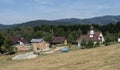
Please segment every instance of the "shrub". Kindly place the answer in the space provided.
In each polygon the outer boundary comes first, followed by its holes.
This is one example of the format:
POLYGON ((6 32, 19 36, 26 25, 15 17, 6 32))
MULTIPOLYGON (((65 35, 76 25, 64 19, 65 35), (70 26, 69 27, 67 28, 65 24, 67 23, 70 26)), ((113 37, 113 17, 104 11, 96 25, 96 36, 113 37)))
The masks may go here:
POLYGON ((4 53, 8 52, 6 53, 11 54, 15 53, 15 49, 12 45, 12 42, 10 38, 6 38, 4 41, 3 47, 4 47, 3 49, 4 53))
POLYGON ((111 43, 106 41, 102 44, 105 44, 105 46, 109 46, 110 44, 111 43))
POLYGON ((95 47, 99 47, 100 45, 100 43, 98 41, 95 45, 95 47))
POLYGON ((87 42, 86 47, 87 48, 93 48, 94 46, 93 40, 92 42, 91 40, 87 42))
POLYGON ((82 47, 80 48, 84 49, 86 46, 87 42, 83 40, 81 43, 81 44, 82 47))
POLYGON ((68 44, 69 48, 71 48, 71 44, 68 44))

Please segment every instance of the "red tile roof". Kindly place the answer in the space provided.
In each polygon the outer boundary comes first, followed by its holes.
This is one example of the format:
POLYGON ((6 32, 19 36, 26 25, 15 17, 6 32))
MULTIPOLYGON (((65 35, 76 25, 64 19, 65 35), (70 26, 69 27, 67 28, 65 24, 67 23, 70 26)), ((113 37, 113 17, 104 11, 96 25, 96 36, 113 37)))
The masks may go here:
POLYGON ((93 36, 94 37, 90 37, 90 33, 89 33, 86 35, 81 35, 77 41, 83 41, 81 40, 89 41, 90 40, 98 42, 102 40, 99 40, 98 38, 101 33, 102 32, 95 32, 93 36))
POLYGON ((28 43, 28 41, 21 36, 15 35, 11 37, 13 44, 15 44, 19 42, 19 41, 24 43, 28 43))
POLYGON ((67 38, 63 37, 53 37, 51 43, 64 43, 65 39, 67 38))

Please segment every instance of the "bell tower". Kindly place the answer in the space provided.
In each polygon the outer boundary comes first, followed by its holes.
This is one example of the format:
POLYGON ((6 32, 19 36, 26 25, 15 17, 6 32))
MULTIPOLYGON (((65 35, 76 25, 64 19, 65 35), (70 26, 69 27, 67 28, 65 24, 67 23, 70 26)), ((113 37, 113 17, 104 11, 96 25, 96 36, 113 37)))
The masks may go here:
POLYGON ((91 24, 90 31, 90 37, 93 37, 94 35, 94 28, 91 24))

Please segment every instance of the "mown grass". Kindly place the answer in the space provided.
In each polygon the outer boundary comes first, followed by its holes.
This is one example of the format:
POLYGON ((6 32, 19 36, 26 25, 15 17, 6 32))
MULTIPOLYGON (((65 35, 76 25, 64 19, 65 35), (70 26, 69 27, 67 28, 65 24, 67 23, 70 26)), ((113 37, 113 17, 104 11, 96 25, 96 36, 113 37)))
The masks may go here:
POLYGON ((11 61, 13 60, 8 60, 8 58, 11 58, 15 55, 1 55, 0 58, 0 70, 120 70, 120 44, 113 44, 115 45, 111 45, 106 47, 104 46, 105 47, 100 47, 89 49, 83 49, 79 50, 77 49, 76 51, 76 48, 72 47, 72 51, 71 51, 67 53, 52 54, 38 57, 33 59, 25 60, 19 60, 11 61))

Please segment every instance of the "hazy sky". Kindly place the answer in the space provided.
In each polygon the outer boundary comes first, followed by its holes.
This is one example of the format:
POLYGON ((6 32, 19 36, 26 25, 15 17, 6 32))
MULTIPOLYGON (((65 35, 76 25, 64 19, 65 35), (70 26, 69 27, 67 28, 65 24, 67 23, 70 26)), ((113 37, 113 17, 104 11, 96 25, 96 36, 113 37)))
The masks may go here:
POLYGON ((0 24, 14 24, 28 21, 32 20, 43 19, 49 20, 65 18, 89 18, 98 16, 109 15, 120 15, 120 0, 0 0, 0 24))

